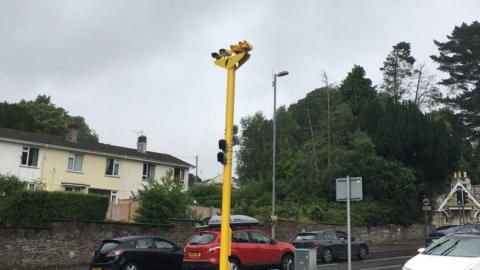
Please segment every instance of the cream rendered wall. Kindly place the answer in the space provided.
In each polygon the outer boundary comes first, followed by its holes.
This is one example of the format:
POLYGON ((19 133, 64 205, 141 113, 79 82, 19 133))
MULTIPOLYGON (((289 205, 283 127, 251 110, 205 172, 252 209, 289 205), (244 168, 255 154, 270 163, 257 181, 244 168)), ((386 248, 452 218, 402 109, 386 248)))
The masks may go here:
POLYGON ((14 175, 18 177, 23 181, 36 182, 40 180, 43 161, 44 156, 43 153, 43 148, 26 144, 22 144, 14 142, 6 142, 0 141, 0 174, 9 175, 14 175), (21 165, 21 161, 22 151, 24 146, 29 146, 39 148, 39 153, 37 165, 36 167, 30 167, 21 165))
POLYGON ((46 148, 44 152, 45 157, 42 174, 42 180, 45 185, 47 190, 65 190, 61 183, 64 182, 82 184, 88 185, 92 188, 111 190, 121 190, 122 186, 122 177, 125 172, 125 160, 119 159, 119 176, 105 176, 106 160, 106 156, 83 153, 84 157, 82 169, 82 172, 71 172, 67 170, 68 160, 68 156, 71 151, 46 148))
MULTIPOLYGON (((127 199, 131 198, 132 192, 136 195, 138 194, 138 190, 143 190, 145 185, 149 182, 142 180, 143 166, 144 163, 154 164, 150 162, 137 161, 133 160, 124 160, 124 164, 125 172, 122 177, 122 186, 121 190, 117 194, 119 199, 127 199)), ((173 171, 174 167, 166 165, 159 164, 155 164, 154 180, 159 182, 162 177, 166 176, 168 169, 173 171)))

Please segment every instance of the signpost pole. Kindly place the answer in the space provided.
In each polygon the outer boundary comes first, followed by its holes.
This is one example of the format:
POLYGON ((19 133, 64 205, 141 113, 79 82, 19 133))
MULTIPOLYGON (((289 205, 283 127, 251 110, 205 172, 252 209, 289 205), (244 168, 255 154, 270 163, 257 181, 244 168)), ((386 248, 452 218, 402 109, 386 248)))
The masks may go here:
POLYGON ((350 211, 350 201, 351 197, 350 186, 350 178, 348 175, 346 179, 347 199, 347 230, 348 256, 348 270, 351 270, 351 230, 350 211))

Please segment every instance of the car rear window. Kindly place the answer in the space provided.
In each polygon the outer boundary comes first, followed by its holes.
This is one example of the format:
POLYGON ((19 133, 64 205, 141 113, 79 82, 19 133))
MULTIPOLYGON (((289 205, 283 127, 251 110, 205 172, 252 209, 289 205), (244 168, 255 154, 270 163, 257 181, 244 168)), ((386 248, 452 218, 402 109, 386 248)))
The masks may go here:
POLYGON ((216 234, 210 233, 201 233, 193 236, 191 241, 190 242, 191 245, 200 245, 212 243, 215 239, 216 238, 216 234))
POLYGON ((120 244, 119 242, 113 241, 105 241, 107 242, 103 242, 99 249, 102 252, 107 252, 116 250, 120 244))
POLYGON ((306 234, 302 233, 302 234, 297 235, 295 239, 294 240, 300 241, 311 240, 315 240, 316 238, 316 234, 310 233, 311 234, 306 234))

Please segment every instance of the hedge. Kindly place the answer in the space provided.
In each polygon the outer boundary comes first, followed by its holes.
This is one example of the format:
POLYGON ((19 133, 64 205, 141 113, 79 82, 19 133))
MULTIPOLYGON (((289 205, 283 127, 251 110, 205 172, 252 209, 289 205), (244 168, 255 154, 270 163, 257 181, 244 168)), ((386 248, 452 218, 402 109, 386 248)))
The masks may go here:
POLYGON ((42 225, 49 221, 54 220, 87 221, 104 221, 108 208, 109 198, 105 196, 78 193, 66 192, 30 191, 21 191, 10 196, 4 199, 4 209, 0 213, 0 222, 2 225, 15 226, 37 226, 42 225))

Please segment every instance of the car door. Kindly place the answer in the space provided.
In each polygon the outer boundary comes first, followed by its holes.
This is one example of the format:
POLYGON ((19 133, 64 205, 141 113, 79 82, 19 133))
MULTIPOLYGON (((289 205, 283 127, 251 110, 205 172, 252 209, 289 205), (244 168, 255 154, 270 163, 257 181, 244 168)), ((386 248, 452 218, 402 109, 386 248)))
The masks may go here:
POLYGON ((278 264, 280 261, 281 255, 279 254, 280 252, 276 245, 272 241, 269 237, 262 233, 257 231, 250 231, 249 233, 250 241, 256 244, 255 265, 257 266, 278 264))
POLYGON ((340 249, 341 243, 339 239, 337 239, 335 231, 331 230, 326 230, 324 233, 324 241, 322 241, 322 244, 329 248, 332 252, 333 256, 336 257, 342 256, 341 251, 341 247, 340 249))
POLYGON ((182 258, 183 253, 180 248, 171 242, 164 239, 158 238, 154 238, 154 243, 156 250, 156 254, 153 260, 153 269, 159 270, 178 269, 181 265, 182 258))
MULTIPOLYGON (((348 255, 348 237, 347 233, 339 231, 335 231, 338 243, 337 246, 338 251, 338 255, 343 257, 348 255)), ((354 248, 352 244, 352 252, 354 248)), ((353 242, 352 243, 353 245, 353 242)))
POLYGON ((155 262, 155 258, 157 254, 157 251, 154 245, 153 240, 152 238, 147 237, 145 238, 141 238, 136 240, 136 249, 139 255, 139 262, 143 267, 145 269, 156 269, 154 268, 155 262))
POLYGON ((250 242, 248 232, 244 231, 234 231, 232 238, 232 247, 231 254, 238 257, 243 265, 248 267, 249 266, 254 266, 255 262, 255 258, 257 250, 257 247, 255 243, 250 242))

